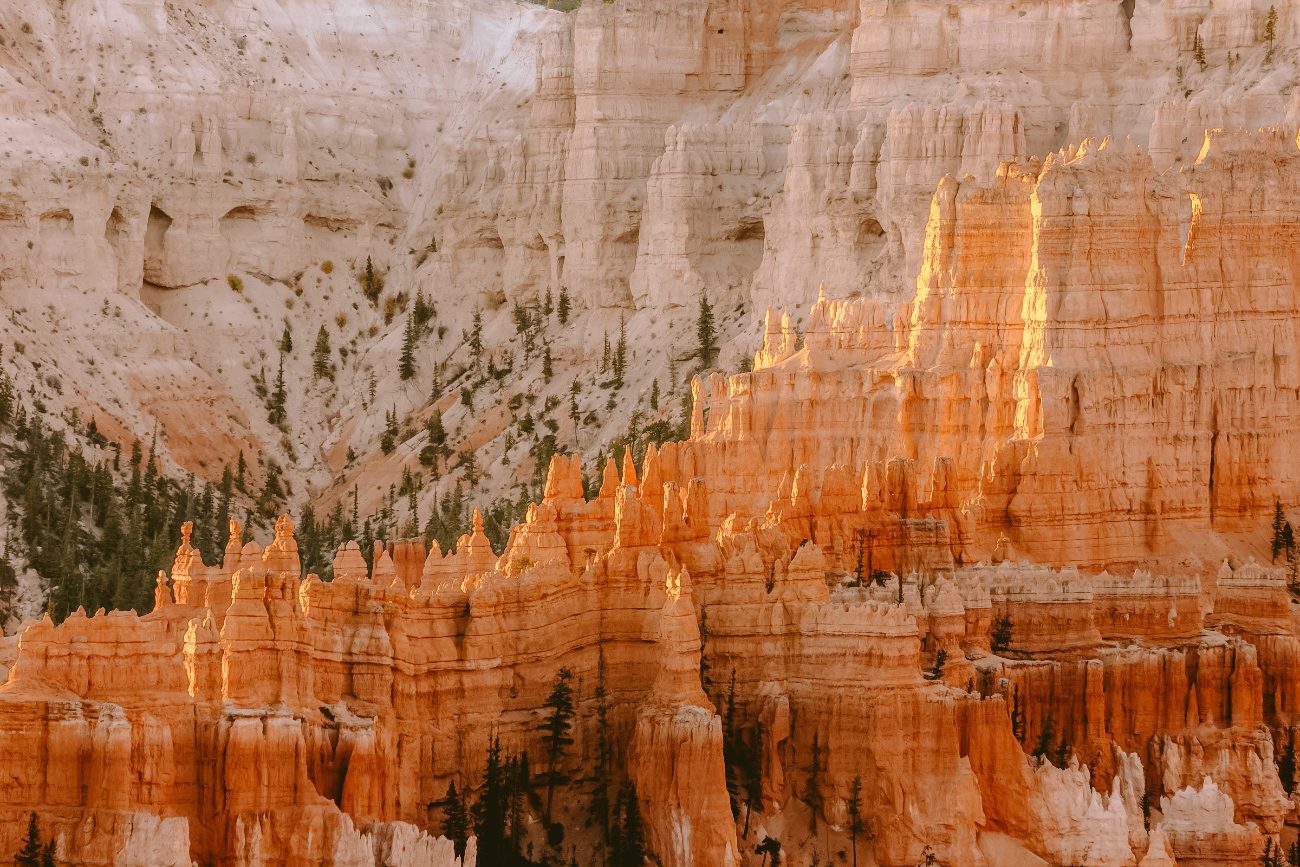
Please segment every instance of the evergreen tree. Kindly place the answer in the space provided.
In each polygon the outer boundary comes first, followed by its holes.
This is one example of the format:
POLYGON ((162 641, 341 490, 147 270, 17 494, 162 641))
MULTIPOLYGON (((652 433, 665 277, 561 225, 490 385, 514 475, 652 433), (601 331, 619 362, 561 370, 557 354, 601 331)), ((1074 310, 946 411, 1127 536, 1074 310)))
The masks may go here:
POLYGON ((332 379, 330 359, 331 359, 331 348, 329 334, 323 324, 318 332, 313 351, 313 379, 332 379))
POLYGON ((476 308, 473 317, 471 330, 469 336, 469 348, 472 361, 476 364, 480 362, 483 350, 482 335, 483 322, 481 309, 476 308))
POLYGON ((293 348, 292 329, 286 320, 279 345, 279 350, 282 355, 287 355, 292 353, 293 348))
POLYGON ((1044 720, 1038 741, 1032 755, 1045 761, 1051 761, 1051 757, 1056 746, 1055 742, 1056 736, 1054 718, 1049 714, 1044 720))
POLYGON ((1274 58, 1276 37, 1277 13, 1275 6, 1270 5, 1267 15, 1265 31, 1265 40, 1268 46, 1266 51, 1265 60, 1265 64, 1271 64, 1274 58))
POLYGON ((1013 687, 1012 692, 1012 704, 1010 714, 1013 734, 1017 740, 1023 743, 1026 735, 1025 730, 1025 720, 1018 687, 1013 687))
POLYGON ((860 776, 854 776, 850 788, 850 795, 847 804, 851 842, 853 867, 857 867, 857 839, 864 829, 862 814, 862 801, 861 797, 862 783, 860 776))
POLYGON ((1297 769, 1294 732, 1288 728, 1285 746, 1279 751, 1278 764, 1279 779, 1285 792, 1289 797, 1295 786, 1297 769))
POLYGON ((1193 48, 1194 58, 1203 72, 1206 68, 1207 64, 1203 42, 1198 32, 1194 36, 1194 43, 1193 48))
POLYGON ((30 812, 27 830, 22 842, 22 846, 14 858, 15 867, 41 867, 43 849, 38 818, 36 812, 30 812))
POLYGON ((438 804, 444 812, 442 835, 453 842, 456 858, 463 857, 469 834, 469 818, 464 804, 460 797, 453 779, 449 786, 446 795, 438 804))
POLYGON ((657 377, 652 382, 652 387, 649 401, 651 410, 656 412, 659 408, 660 396, 660 388, 657 377))
POLYGON ((499 737, 494 736, 489 743, 486 770, 480 796, 473 809, 474 824, 477 840, 478 863, 486 865, 500 865, 505 863, 508 850, 507 831, 507 782, 499 737))
POLYGON ((615 867, 642 867, 646 856, 643 825, 640 817, 638 797, 635 787, 630 782, 624 784, 619 793, 617 810, 619 817, 618 828, 613 840, 611 864, 615 867))
POLYGON ((414 309, 408 316, 404 332, 402 348, 399 363, 399 378, 404 381, 412 379, 415 375, 415 343, 417 339, 418 327, 416 323, 416 317, 414 309))
POLYGON ((543 315, 548 318, 550 317, 554 309, 552 291, 550 287, 548 286, 545 293, 543 307, 543 315))
POLYGON ((559 294, 558 303, 556 311, 558 320, 561 325, 567 324, 570 314, 570 302, 568 293, 566 287, 561 287, 559 294))
POLYGON ((1275 500, 1275 505, 1272 523, 1271 556, 1271 561, 1275 563, 1278 555, 1284 548, 1283 528, 1286 520, 1280 500, 1275 500))
POLYGON ((620 389, 624 386, 627 358, 627 347, 625 321, 621 316, 619 336, 612 359, 615 389, 620 389))
POLYGON ((413 312, 417 331, 422 331, 429 322, 434 317, 436 312, 433 306, 427 299, 421 288, 417 292, 413 307, 413 312))
POLYGON ((781 861, 780 857, 781 847, 779 840, 775 839, 770 836, 765 836, 759 845, 755 847, 755 853, 762 855, 761 867, 767 867, 770 855, 771 867, 780 867, 781 861))
POLYGON ((1013 635, 1013 624, 1009 616, 1003 615, 995 620, 990 636, 991 642, 991 648, 994 653, 1002 653, 1009 649, 1013 635))
POLYGON ((697 331, 698 354, 702 367, 706 369, 712 367, 717 354, 716 333, 713 311, 708 299, 707 294, 702 292, 700 296, 696 327, 697 331))
POLYGON ((598 656, 597 681, 594 694, 596 701, 596 753, 590 811, 591 819, 597 824, 600 840, 602 866, 606 863, 610 838, 611 803, 610 790, 612 783, 612 747, 608 727, 608 699, 606 689, 606 663, 602 645, 599 649, 598 656))
POLYGON ((762 773, 763 753, 762 746, 764 730, 761 722, 755 725, 753 742, 746 756, 746 819, 743 834, 747 838, 752 815, 755 810, 762 811, 762 773))
POLYGON ((553 363, 550 343, 544 344, 542 371, 544 382, 549 383, 553 375, 553 363))
POLYGON ((810 810, 810 831, 816 832, 818 819, 822 811, 824 800, 820 789, 821 777, 821 749, 819 745, 818 733, 815 731, 812 738, 810 771, 804 798, 810 810))
POLYGON ((280 358, 278 370, 274 389, 270 397, 268 405, 268 418, 272 425, 281 426, 286 420, 286 413, 287 395, 284 371, 284 358, 283 353, 280 358))
POLYGON ((936 653, 935 661, 933 667, 925 675, 925 679, 933 681, 940 679, 947 659, 947 651, 941 647, 936 653))
POLYGON ((368 255, 361 282, 364 295, 370 300, 372 304, 377 303, 383 289, 383 280, 376 274, 371 257, 368 255))
POLYGON ((549 758, 549 768, 544 820, 548 826, 551 821, 554 791, 561 778, 559 764, 564 748, 574 743, 570 733, 575 712, 574 697, 572 684, 573 672, 564 666, 557 673, 552 689, 545 706, 550 711, 539 726, 549 758))
POLYGON ((42 851, 41 863, 41 867, 57 867, 55 847, 55 841, 50 839, 46 844, 42 851))

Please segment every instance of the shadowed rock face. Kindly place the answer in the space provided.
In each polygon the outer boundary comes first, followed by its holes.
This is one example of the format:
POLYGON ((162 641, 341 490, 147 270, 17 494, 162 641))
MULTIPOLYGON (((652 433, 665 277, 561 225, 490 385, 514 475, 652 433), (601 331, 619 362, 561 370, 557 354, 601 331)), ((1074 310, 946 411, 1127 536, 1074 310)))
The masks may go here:
MULTIPOLYGON (((519 839, 558 863, 606 863, 591 804, 600 781, 624 816, 635 805, 649 854, 670 867, 739 867, 768 836, 799 866, 858 853, 880 865, 949 864, 1249 864, 1294 811, 1281 777, 1300 705, 1300 644, 1285 569, 1265 564, 1272 507, 1300 502, 1297 458, 1300 163, 1291 83, 1300 7, 1282 2, 1269 44, 1266 11, 1238 1, 1203 10, 1151 2, 590 2, 568 17, 500 0, 420 4, 109 3, 90 14, 36 3, 1 9, 0 342, 20 392, 94 417, 106 437, 126 444, 157 430, 167 470, 213 478, 240 451, 282 463, 300 500, 331 508, 342 490, 374 508, 432 435, 418 432, 381 451, 380 406, 413 431, 438 415, 455 451, 479 453, 485 498, 533 476, 511 396, 536 409, 580 386, 579 424, 548 408, 565 445, 601 452, 630 422, 672 421, 682 395, 648 410, 651 385, 691 389, 689 439, 609 461, 590 501, 578 457, 554 457, 537 500, 498 555, 479 515, 451 551, 413 539, 338 550, 330 583, 305 574, 288 517, 264 550, 233 530, 221 564, 207 565, 184 538, 149 613, 84 613, 24 625, 0 691, 0 853, 16 852, 32 810, 67 864, 456 865, 440 802, 453 781, 471 804, 484 793, 488 744, 529 757, 535 791, 559 776, 553 829, 542 828, 542 795, 521 796, 519 839), (534 370, 510 311, 565 291, 574 318, 541 336, 558 372, 534 370), (714 299, 724 365, 752 370, 673 383, 668 370, 690 365, 700 294, 714 299), (573 672, 577 720, 553 763, 539 726, 558 670, 573 672), (288 422, 265 422, 257 385, 287 324, 288 422), (408 380, 396 374, 406 308, 419 290, 439 309, 408 380), (632 358, 622 391, 597 384, 593 345, 624 331, 632 358), (311 338, 325 331, 330 375, 317 376, 311 338), (368 260, 385 284, 374 304, 362 293, 368 260), (484 360, 469 357, 474 313, 481 313, 484 360)), ((467 471, 435 456, 443 493, 467 471)), ((441 495, 432 485, 412 497, 414 519, 441 495)))

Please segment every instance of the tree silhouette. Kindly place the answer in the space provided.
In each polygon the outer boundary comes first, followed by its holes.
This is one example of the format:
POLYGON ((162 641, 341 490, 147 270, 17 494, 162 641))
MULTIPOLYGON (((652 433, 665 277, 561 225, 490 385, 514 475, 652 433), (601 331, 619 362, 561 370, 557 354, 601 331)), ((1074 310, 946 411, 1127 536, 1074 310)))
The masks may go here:
POLYGON ((559 763, 564 748, 574 743, 570 733, 575 711, 572 682, 573 672, 564 666, 557 673, 552 689, 545 706, 550 711, 539 727, 543 734, 543 740, 549 756, 549 771, 547 779, 547 794, 544 818, 548 826, 551 821, 554 791, 561 778, 559 763))

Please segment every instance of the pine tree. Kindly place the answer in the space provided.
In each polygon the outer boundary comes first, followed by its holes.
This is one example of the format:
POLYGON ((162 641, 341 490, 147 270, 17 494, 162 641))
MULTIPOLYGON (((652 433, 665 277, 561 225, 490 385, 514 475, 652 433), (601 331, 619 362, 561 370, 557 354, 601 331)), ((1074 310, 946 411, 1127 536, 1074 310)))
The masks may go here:
POLYGON ((1009 616, 1004 615, 995 619, 990 635, 991 650, 995 653, 1002 653, 1009 649, 1013 635, 1013 624, 1009 616))
POLYGON ((46 844, 42 851, 41 862, 41 867, 57 867, 55 847, 56 845, 54 840, 50 840, 46 844))
POLYGON ((483 321, 482 316, 482 310, 476 309, 473 316, 472 327, 469 336, 469 348, 472 361, 477 364, 481 359, 483 349, 482 336, 483 321))
POLYGON ((498 865, 506 862, 507 844, 507 782, 502 757, 499 737, 494 736, 489 743, 486 770, 480 796, 474 807, 474 824, 477 840, 478 862, 485 865, 498 865))
POLYGON ((624 383, 627 359, 627 348, 625 320, 620 316, 620 324, 619 337, 614 352, 612 360, 614 376, 614 389, 621 389, 624 383))
POLYGON ((1289 796, 1295 787, 1297 766, 1296 757, 1294 732, 1288 728, 1286 744, 1280 751, 1277 763, 1278 767, 1279 779, 1286 795, 1289 796))
POLYGON ((618 799, 618 809, 619 819, 617 832, 614 836, 614 842, 611 862, 614 867, 642 867, 646 856, 644 836, 644 831, 639 810, 638 796, 634 785, 629 782, 624 784, 620 791, 618 799))
POLYGON ((751 816, 755 810, 762 811, 762 774, 763 754, 762 745, 764 730, 761 722, 756 725, 751 749, 746 753, 746 819, 743 834, 747 838, 749 829, 751 816))
POLYGON ((278 426, 284 423, 286 416, 287 393, 284 372, 284 358, 283 353, 280 358, 278 370, 274 389, 270 397, 268 417, 271 424, 278 426))
POLYGON ((545 706, 550 712, 539 726, 549 758, 549 771, 547 779, 547 795, 544 818, 548 827, 551 821, 554 791, 561 778, 559 764, 564 748, 573 743, 570 731, 575 713, 574 697, 572 684, 573 672, 565 667, 558 670, 552 689, 545 706))
POLYGON ((543 315, 548 318, 550 317, 554 309, 552 290, 548 285, 545 293, 543 307, 543 315))
POLYGON ((779 840, 766 835, 759 845, 755 847, 755 854, 762 855, 761 867, 767 867, 770 855, 771 867, 780 867, 781 860, 780 858, 781 846, 779 840))
POLYGON ((1278 555, 1284 548, 1283 528, 1286 520, 1280 500, 1275 500, 1275 506, 1272 523, 1271 556, 1271 561, 1275 563, 1278 555))
POLYGON ((698 354, 702 367, 706 369, 712 367, 717 354, 716 335, 713 312, 706 293, 701 292, 696 325, 697 329, 698 354))
POLYGON ((606 688, 606 662, 602 644, 599 649, 598 656, 597 681, 594 693, 596 704, 596 753, 590 809, 591 820, 597 824, 600 838, 602 866, 606 861, 610 838, 611 803, 610 790, 612 783, 612 747, 608 727, 608 698, 606 688))
POLYGON ((947 655, 946 649, 941 648, 937 651, 934 664, 930 670, 924 675, 925 679, 933 681, 940 679, 942 676, 943 669, 946 663, 947 655))
POLYGON ((570 302, 568 293, 566 287, 561 287, 559 294, 558 303, 556 311, 558 320, 561 325, 567 324, 570 314, 570 302))
POLYGON ((809 776, 806 786, 804 799, 810 810, 810 831, 816 833, 818 819, 822 811, 824 800, 820 789, 821 775, 821 749, 819 743, 818 733, 814 731, 811 747, 811 760, 809 776))
POLYGON ((313 352, 313 379, 332 378, 330 361, 331 355, 331 349, 329 335, 323 324, 318 332, 313 352))
POLYGON ((652 382, 652 386, 649 401, 652 412, 659 409, 660 396, 661 398, 660 387, 656 377, 652 382))
POLYGON ((292 331, 290 326, 287 321, 284 327, 279 345, 279 350, 282 355, 287 355, 292 353, 293 347, 292 331))
POLYGON ((1010 713, 1013 734, 1018 741, 1023 743, 1025 736, 1025 720, 1018 687, 1013 687, 1012 694, 1012 705, 1010 713))
POLYGON ((41 863, 43 851, 38 818, 36 812, 30 812, 27 830, 23 839, 22 846, 14 858, 15 867, 41 867, 41 863))
POLYGON ((1265 64, 1271 64, 1274 58, 1276 37, 1277 13, 1275 6, 1270 5, 1267 15, 1265 31, 1265 40, 1268 46, 1266 51, 1265 60, 1265 64))
POLYGON ((424 328, 435 315, 436 312, 433 306, 427 299, 422 289, 418 289, 413 306, 413 311, 417 330, 423 330, 424 328))
POLYGON ((1038 741, 1032 755, 1045 761, 1050 761, 1055 745, 1055 725, 1053 717, 1049 714, 1044 720, 1038 741))
POLYGON ((441 834, 454 843, 455 856, 459 858, 463 857, 469 834, 468 815, 464 804, 460 797, 454 779, 449 785, 446 795, 438 804, 444 811, 443 829, 441 834))
POLYGON ((368 255, 365 268, 362 278, 362 286, 364 295, 373 303, 377 303, 380 295, 383 289, 383 280, 376 274, 371 257, 368 255))
POLYGON ((553 362, 550 344, 544 344, 542 371, 544 382, 549 383, 553 375, 553 362))
POLYGON ((1203 72, 1206 68, 1207 64, 1203 43, 1198 32, 1194 37, 1194 43, 1193 48, 1194 58, 1203 72))
POLYGON ((853 867, 857 867, 857 842, 858 836, 863 830, 861 793, 862 783, 860 776, 854 776, 850 788, 850 796, 847 803, 852 852, 852 861, 853 867))
POLYGON ((399 378, 404 381, 412 379, 415 375, 415 344, 417 337, 418 329, 415 312, 413 310, 408 316, 404 332, 403 343, 399 363, 399 378))

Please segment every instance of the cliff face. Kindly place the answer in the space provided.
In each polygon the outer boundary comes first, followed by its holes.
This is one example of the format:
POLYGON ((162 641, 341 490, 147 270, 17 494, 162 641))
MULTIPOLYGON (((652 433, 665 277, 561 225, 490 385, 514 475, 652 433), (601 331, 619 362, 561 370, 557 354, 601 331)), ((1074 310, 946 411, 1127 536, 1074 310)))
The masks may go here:
MULTIPOLYGON (((451 460, 435 467, 441 477, 512 499, 544 472, 548 448, 517 448, 534 436, 519 417, 484 410, 517 397, 567 404, 569 383, 594 379, 589 336, 627 331, 632 368, 623 387, 583 389, 572 417, 554 413, 556 446, 594 454, 628 432, 627 417, 671 422, 693 357, 688 324, 702 293, 717 307, 724 365, 734 369, 760 339, 756 311, 787 308, 800 329, 818 293, 908 301, 924 267, 934 185, 950 173, 963 201, 975 186, 1005 188, 999 164, 1074 149, 1087 138, 1134 142, 1146 157, 1060 171, 1056 183, 1086 172, 1096 198, 1110 182, 1136 212, 1108 215, 1115 244, 1147 231, 1141 272, 1034 271, 1060 287, 1122 277, 1136 294, 1163 285, 1169 265, 1192 287, 1241 276, 1212 274, 1215 244, 1235 249, 1230 210, 1219 242, 1210 211, 1193 262, 1181 262, 1193 205, 1163 174, 1172 168, 1189 186, 1205 129, 1293 128, 1294 6, 1280 3, 1270 51, 1266 10, 1243 1, 1174 8, 1162 3, 957 4, 800 0, 587 3, 570 16, 504 0, 422 6, 370 1, 345 10, 286 4, 51 2, 4 10, 4 191, 0 198, 0 340, 23 347, 6 355, 22 388, 34 388, 51 415, 74 409, 116 443, 157 438, 166 469, 215 481, 241 450, 292 472, 291 504, 313 493, 329 504, 354 488, 364 514, 382 508, 392 479, 421 467, 422 423, 438 414, 456 452, 483 453, 478 478, 451 460), (280 364, 274 352, 287 325, 295 339, 282 357, 285 380, 319 382, 312 341, 324 330, 328 374, 339 387, 312 401, 290 391, 282 421, 267 404, 280 364), (407 311, 420 291, 434 304, 436 319, 416 331, 412 377, 398 374, 407 311), (384 283, 373 303, 361 291, 368 259, 384 283), (386 412, 397 416, 397 450, 383 451, 386 412), (563 291, 574 311, 566 324, 547 313, 563 291), (481 355, 468 348, 476 308, 482 312, 481 355), (1156 200, 1138 194, 1142 176, 1162 187, 1156 200), (649 406, 653 380, 675 399, 649 406), (515 306, 537 316, 524 337, 515 306), (543 345, 555 371, 540 375, 543 345)), ((997 328, 1020 328, 1021 295, 1028 213, 1010 189, 1004 215, 989 198, 987 256, 985 282, 997 328)), ((1043 188, 1044 257, 1095 248, 1083 229, 1095 219, 1067 187, 1043 188)), ((440 502, 431 490, 416 495, 416 514, 427 516, 440 502)), ((1216 460, 1240 461, 1227 441, 1216 444, 1216 460)), ((1218 488, 1229 512, 1243 495, 1218 488)), ((1026 397, 1018 424, 1037 424, 1026 397)), ((1249 243, 1283 245, 1266 233, 1249 243)))
POLYGON ((538 793, 519 795, 515 835, 540 859, 605 863, 594 803, 639 817, 647 850, 664 865, 736 867, 769 837, 798 865, 861 854, 879 864, 1249 864, 1293 816, 1300 640, 1286 570, 1266 565, 1272 507, 1300 502, 1296 458, 1300 170, 1293 78, 1300 6, 1279 3, 1270 44, 1266 10, 1249 3, 954 3, 799 0, 587 3, 569 17, 500 0, 443 4, 40 3, 0 10, 5 185, 0 187, 0 321, 6 372, 51 415, 77 408, 120 443, 157 431, 166 470, 214 478, 240 451, 291 472, 294 502, 392 505, 403 470, 429 471, 385 530, 441 509, 453 489, 534 501, 498 556, 480 517, 448 552, 420 540, 338 548, 329 582, 305 572, 289 518, 264 550, 233 530, 221 564, 204 564, 187 529, 150 614, 85 612, 23 628, 0 690, 0 853, 15 851, 32 810, 66 862, 92 864, 469 864, 440 833, 451 782, 471 801, 487 796, 490 745, 531 760, 531 786, 562 781, 549 829, 538 793), (689 386, 689 438, 605 464, 598 495, 586 499, 580 459, 548 456, 669 422, 689 386), (716 305, 724 365, 752 370, 679 382, 669 372, 694 363, 688 324, 703 293, 716 305), (560 669, 574 673, 576 726, 550 766, 541 710, 560 669), (628 366, 614 387, 592 360, 599 335, 625 335, 628 366), (261 412, 286 325, 287 421, 261 412), (439 429, 460 458, 422 458, 439 429), (416 293, 438 310, 413 329, 416 293), (415 373, 398 374, 404 342, 415 373))

